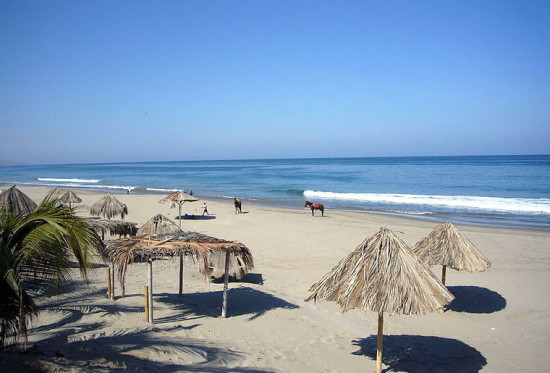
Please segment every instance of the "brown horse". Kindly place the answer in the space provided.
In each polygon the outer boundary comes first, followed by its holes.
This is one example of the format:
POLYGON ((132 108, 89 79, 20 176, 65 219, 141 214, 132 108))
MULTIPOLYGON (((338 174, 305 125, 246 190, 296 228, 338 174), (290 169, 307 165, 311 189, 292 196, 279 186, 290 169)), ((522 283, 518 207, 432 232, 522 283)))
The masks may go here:
POLYGON ((312 216, 314 216, 314 210, 320 210, 322 214, 323 217, 324 215, 324 205, 319 203, 314 203, 307 201, 306 200, 304 208, 305 207, 309 206, 311 208, 312 216))
POLYGON ((240 199, 234 198, 235 214, 242 213, 242 201, 240 199))

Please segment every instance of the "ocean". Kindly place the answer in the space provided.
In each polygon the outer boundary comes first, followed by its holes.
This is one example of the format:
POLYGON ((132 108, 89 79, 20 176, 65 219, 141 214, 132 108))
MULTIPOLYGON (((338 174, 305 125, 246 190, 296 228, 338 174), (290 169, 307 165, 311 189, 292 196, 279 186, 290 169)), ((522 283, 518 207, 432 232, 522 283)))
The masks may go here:
POLYGON ((524 155, 518 156, 393 157, 237 160, 116 163, 51 165, 0 166, 0 185, 30 185, 62 188, 106 190, 116 193, 151 193, 166 194, 173 190, 192 191, 198 197, 226 199, 240 197, 244 203, 275 204, 286 207, 303 209, 305 200, 322 202, 326 207, 325 215, 330 215, 330 210, 348 210, 400 215, 439 222, 444 221, 486 226, 515 227, 550 230, 550 155, 524 155))

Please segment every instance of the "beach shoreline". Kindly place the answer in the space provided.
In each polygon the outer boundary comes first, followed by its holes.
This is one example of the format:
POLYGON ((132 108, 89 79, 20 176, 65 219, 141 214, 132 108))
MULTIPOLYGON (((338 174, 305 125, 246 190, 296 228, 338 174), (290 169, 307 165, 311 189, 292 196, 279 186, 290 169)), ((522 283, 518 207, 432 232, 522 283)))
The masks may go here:
MULTIPOLYGON (((29 330, 30 355, 50 371, 91 371, 103 369, 119 369, 151 371, 260 372, 354 372, 374 370, 375 362, 372 356, 373 337, 376 333, 376 313, 354 310, 344 313, 332 302, 305 302, 309 288, 367 237, 383 226, 392 230, 410 246, 431 231, 437 223, 413 218, 327 209, 324 217, 311 215, 311 211, 243 202, 243 214, 235 214, 232 202, 206 198, 210 215, 202 219, 201 202, 184 203, 182 214, 197 215, 196 220, 182 220, 182 228, 220 238, 242 242, 251 250, 256 266, 244 282, 230 282, 228 319, 219 318, 222 284, 206 282, 193 263, 186 263, 184 297, 177 296, 177 261, 163 260, 154 263, 156 322, 152 325, 143 320, 142 288, 146 281, 145 263, 131 264, 126 283, 126 297, 121 299, 118 287, 115 301, 105 298, 105 269, 100 261, 90 276, 90 285, 83 284, 76 271, 66 293, 40 298, 41 314, 29 330)), ((460 300, 446 312, 420 316, 388 315, 385 327, 386 368, 396 371, 467 371, 510 372, 520 369, 542 371, 550 364, 546 351, 550 344, 550 302, 544 285, 550 281, 550 232, 543 230, 456 225, 494 264, 488 271, 475 273, 448 271, 447 286, 460 300)), ((154 215, 161 212, 173 220, 178 211, 158 202, 163 194, 114 194, 130 210, 125 220, 142 225, 154 215)), ((75 190, 83 201, 76 206, 79 216, 89 216, 88 208, 104 194, 97 191, 75 190)), ((37 203, 51 190, 42 187, 18 187, 37 203)), ((12 352, 11 357, 21 362, 26 356, 12 352)), ((434 274, 439 277, 440 268, 432 267, 434 274)))

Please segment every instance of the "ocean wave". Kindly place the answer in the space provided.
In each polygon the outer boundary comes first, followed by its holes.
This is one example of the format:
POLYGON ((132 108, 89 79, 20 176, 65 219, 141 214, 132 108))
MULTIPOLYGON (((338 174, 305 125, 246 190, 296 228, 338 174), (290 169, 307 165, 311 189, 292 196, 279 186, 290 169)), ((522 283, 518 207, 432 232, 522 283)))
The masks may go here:
POLYGON ((174 189, 156 188, 145 188, 146 191, 163 192, 172 192, 179 191, 179 189, 174 189))
POLYGON ((469 196, 418 195, 404 194, 360 193, 341 193, 305 190, 303 195, 308 198, 313 198, 371 203, 411 205, 422 205, 470 209, 490 211, 517 212, 526 213, 539 213, 550 214, 550 199, 544 198, 512 198, 469 196))
POLYGON ((61 188, 68 188, 91 189, 97 189, 120 190, 129 190, 131 191, 136 189, 138 187, 132 186, 108 185, 87 184, 77 183, 56 183, 34 182, 13 182, 13 184, 18 185, 42 186, 46 187, 61 188))
POLYGON ((51 178, 37 178, 37 180, 42 181, 55 182, 59 182, 80 183, 98 183, 103 180, 99 179, 77 179, 71 178, 71 179, 51 178))

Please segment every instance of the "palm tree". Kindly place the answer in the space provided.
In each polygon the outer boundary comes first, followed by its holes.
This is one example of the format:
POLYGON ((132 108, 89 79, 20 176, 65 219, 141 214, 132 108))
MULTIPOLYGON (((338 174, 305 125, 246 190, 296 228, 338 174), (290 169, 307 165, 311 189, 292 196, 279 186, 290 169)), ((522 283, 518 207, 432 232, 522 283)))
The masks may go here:
POLYGON ((91 249, 102 243, 98 237, 82 218, 77 217, 71 208, 62 205, 54 194, 50 193, 34 211, 27 215, 16 213, 10 208, 0 210, 0 295, 0 350, 8 336, 16 340, 20 335, 27 341, 27 323, 40 312, 33 298, 39 290, 46 286, 55 288, 69 277, 70 258, 75 257, 84 279, 87 279, 87 271, 91 249))

